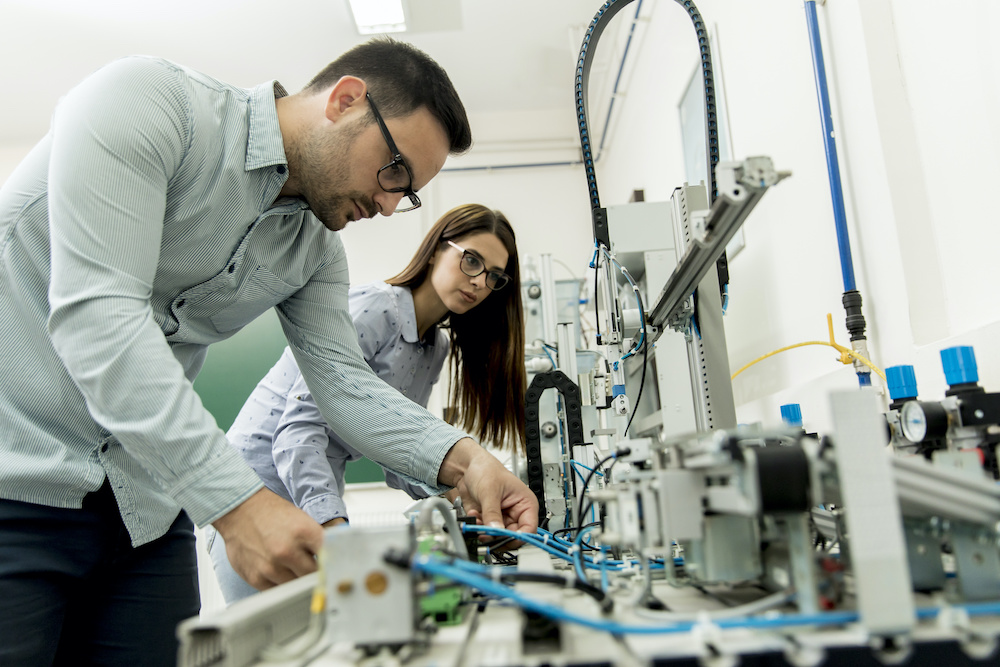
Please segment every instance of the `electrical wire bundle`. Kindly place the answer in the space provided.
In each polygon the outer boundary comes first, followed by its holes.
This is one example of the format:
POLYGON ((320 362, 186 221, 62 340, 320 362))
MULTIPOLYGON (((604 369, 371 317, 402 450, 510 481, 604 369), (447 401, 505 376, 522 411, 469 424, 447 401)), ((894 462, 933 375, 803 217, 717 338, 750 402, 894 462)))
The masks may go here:
MULTIPOLYGON (((526 611, 536 613, 558 622, 572 623, 614 635, 674 634, 688 632, 707 624, 719 629, 783 630, 803 626, 826 627, 846 626, 861 621, 859 611, 846 610, 811 613, 779 613, 778 608, 794 601, 794 590, 790 589, 767 595, 751 602, 719 610, 688 612, 660 611, 627 605, 616 605, 606 590, 561 575, 524 572, 510 568, 497 568, 437 555, 416 555, 409 559, 394 553, 387 558, 393 563, 433 577, 442 577, 470 587, 489 597, 515 604, 526 611), (598 603, 600 614, 590 616, 526 595, 515 588, 517 582, 547 583, 578 590, 590 596, 598 603), (641 623, 630 620, 630 614, 651 622, 641 623)), ((573 554, 573 544, 544 531, 533 534, 483 526, 465 526, 463 530, 489 535, 513 537, 565 560, 576 559, 588 568, 618 570, 635 567, 636 561, 610 560, 601 565, 592 557, 573 554)), ((972 616, 1000 615, 1000 602, 920 607, 915 611, 919 621, 936 620, 940 615, 957 613, 972 616)), ((654 562, 649 566, 662 568, 664 564, 654 562)), ((587 531, 580 531, 577 540, 587 531)))

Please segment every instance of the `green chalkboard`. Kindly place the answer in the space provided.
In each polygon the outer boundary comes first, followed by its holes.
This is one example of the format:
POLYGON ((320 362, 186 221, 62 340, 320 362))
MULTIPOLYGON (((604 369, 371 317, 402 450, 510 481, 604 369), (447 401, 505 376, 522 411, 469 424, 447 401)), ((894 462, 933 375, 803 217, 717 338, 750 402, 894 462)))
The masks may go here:
MULTIPOLYGON (((279 358, 286 344, 285 338, 276 315, 273 311, 269 311, 230 338, 210 346, 204 365, 194 384, 195 389, 206 407, 224 431, 229 428, 253 389, 279 358)), ((378 465, 366 458, 348 464, 346 475, 347 483, 384 481, 384 473, 378 465)))

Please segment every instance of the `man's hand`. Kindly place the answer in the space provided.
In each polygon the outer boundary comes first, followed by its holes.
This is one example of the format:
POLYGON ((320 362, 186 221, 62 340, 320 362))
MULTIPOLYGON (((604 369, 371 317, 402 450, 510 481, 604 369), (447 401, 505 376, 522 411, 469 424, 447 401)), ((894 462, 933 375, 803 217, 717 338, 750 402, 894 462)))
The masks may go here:
POLYGON ((266 488, 257 492, 232 511, 212 523, 224 539, 228 557, 235 571, 253 587, 263 590, 317 570, 315 558, 323 543, 323 528, 310 516, 266 488))
POLYGON ((470 515, 478 516, 485 525, 532 533, 538 527, 538 506, 537 499, 527 486, 511 473, 492 455, 469 438, 464 438, 455 444, 446 456, 439 471, 439 483, 457 487, 463 499, 463 506, 470 515))
POLYGON ((323 523, 322 526, 325 528, 333 527, 334 526, 348 523, 344 517, 337 517, 323 523))

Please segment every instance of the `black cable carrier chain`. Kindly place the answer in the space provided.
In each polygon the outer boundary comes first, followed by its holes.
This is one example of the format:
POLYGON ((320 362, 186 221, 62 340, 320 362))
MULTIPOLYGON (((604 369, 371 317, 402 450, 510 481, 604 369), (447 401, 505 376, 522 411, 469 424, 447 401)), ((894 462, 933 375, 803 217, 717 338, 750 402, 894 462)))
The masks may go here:
MULTIPOLYGON (((597 12, 583 38, 575 76, 575 104, 582 151, 582 160, 586 175, 593 218, 594 237, 597 244, 610 248, 610 240, 607 225, 606 210, 601 207, 596 178, 595 165, 587 117, 587 94, 589 74, 597 41, 612 18, 632 0, 608 0, 597 12)), ((714 77, 708 31, 698 9, 692 0, 674 0, 689 13, 698 40, 704 87, 706 133, 706 156, 708 161, 709 191, 709 205, 718 197, 718 191, 715 170, 719 160, 719 140, 714 77)))
POLYGON ((568 432, 569 451, 572 452, 572 447, 584 443, 580 388, 561 371, 554 370, 536 374, 526 393, 526 461, 528 486, 539 501, 539 523, 546 518, 544 490, 544 469, 541 453, 541 438, 539 422, 539 400, 545 389, 555 388, 563 398, 563 408, 565 412, 568 432))

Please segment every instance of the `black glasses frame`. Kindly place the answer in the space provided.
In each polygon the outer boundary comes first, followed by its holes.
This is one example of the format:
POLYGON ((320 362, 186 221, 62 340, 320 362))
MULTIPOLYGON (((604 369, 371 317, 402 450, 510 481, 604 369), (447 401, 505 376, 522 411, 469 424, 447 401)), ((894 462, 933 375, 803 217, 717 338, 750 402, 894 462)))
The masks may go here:
POLYGON ((447 240, 448 244, 463 254, 463 261, 466 256, 474 257, 480 264, 482 268, 478 272, 470 273, 464 268, 464 261, 459 264, 460 268, 464 274, 470 277, 476 277, 486 272, 486 286, 493 291, 499 291, 508 285, 513 280, 510 276, 502 271, 488 270, 483 258, 472 252, 463 248, 451 240, 447 240))
POLYGON ((382 117, 369 94, 366 91, 366 97, 374 116, 392 156, 391 161, 380 169, 377 174, 379 185, 384 191, 392 193, 402 192, 409 201, 411 205, 407 207, 397 207, 394 212, 404 212, 413 210, 421 206, 421 201, 412 188, 412 173, 396 146, 382 117), (409 183, 405 186, 386 187, 382 181, 382 175, 387 169, 391 169, 401 165, 408 177, 409 183))

